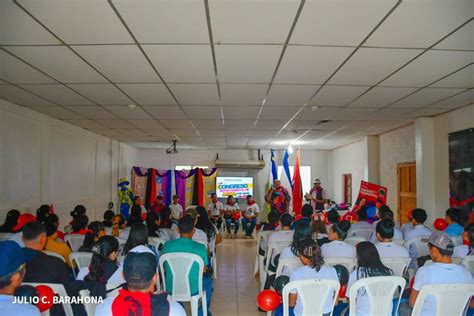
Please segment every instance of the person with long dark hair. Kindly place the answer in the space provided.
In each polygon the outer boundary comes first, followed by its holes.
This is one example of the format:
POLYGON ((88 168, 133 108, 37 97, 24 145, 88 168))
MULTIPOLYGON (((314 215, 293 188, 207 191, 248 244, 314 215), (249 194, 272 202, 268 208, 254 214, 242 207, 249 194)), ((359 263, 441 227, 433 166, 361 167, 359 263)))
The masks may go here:
POLYGON ((89 266, 89 273, 84 277, 84 281, 106 283, 109 278, 116 272, 119 267, 120 266, 116 263, 116 259, 118 255, 119 245, 118 241, 115 237, 111 236, 101 236, 92 248, 92 253, 93 253, 90 265, 89 266))
POLYGON ((171 229, 173 224, 170 217, 172 212, 170 208, 166 206, 164 206, 161 210, 160 215, 159 213, 160 219, 160 228, 165 229, 171 229))
POLYGON ((72 222, 72 229, 71 234, 78 234, 85 235, 87 232, 87 228, 89 221, 88 217, 85 215, 77 215, 72 222))
POLYGON ((210 220, 206 210, 203 206, 198 206, 197 205, 196 210, 198 213, 197 222, 195 226, 195 228, 202 230, 206 235, 207 237, 208 243, 211 243, 216 237, 219 232, 216 227, 210 220))
MULTIPOLYGON (((357 246, 357 260, 358 262, 357 267, 350 275, 346 295, 348 298, 351 286, 358 280, 365 278, 383 276, 388 276, 393 275, 393 271, 385 266, 383 264, 376 247, 370 242, 365 241, 359 243, 357 246)), ((356 307, 357 315, 370 315, 370 309, 371 307, 370 300, 365 290, 361 289, 357 293, 356 307)))
POLYGON ((98 221, 91 222, 88 226, 87 232, 86 232, 83 244, 78 250, 80 252, 92 252, 92 249, 96 243, 99 239, 100 238, 105 235, 105 229, 103 223, 98 221))
POLYGON ((110 227, 110 229, 113 225, 112 221, 115 214, 114 211, 109 209, 110 210, 106 210, 103 215, 103 219, 102 223, 104 224, 104 227, 110 227))
POLYGON ((148 244, 148 230, 147 226, 142 223, 134 223, 131 227, 128 239, 127 240, 122 251, 122 255, 126 255, 130 252, 149 252, 153 254, 158 258, 158 252, 154 246, 148 244))
POLYGON ((146 225, 148 229, 148 236, 151 237, 157 237, 163 240, 163 241, 167 241, 170 240, 170 236, 169 236, 168 232, 161 228, 160 227, 160 215, 154 212, 148 212, 147 214, 146 221, 146 225))
POLYGON ((43 204, 36 210, 36 213, 37 221, 44 223, 45 223, 51 212, 51 209, 49 205, 43 204))
POLYGON ((129 218, 127 222, 127 226, 131 226, 134 224, 143 222, 142 217, 142 209, 140 205, 136 204, 134 204, 131 208, 131 213, 129 218))
POLYGON ((316 212, 312 217, 311 225, 312 233, 312 238, 317 242, 320 247, 324 244, 330 242, 328 238, 328 235, 326 226, 324 222, 324 216, 322 212, 316 212))
POLYGON ((329 237, 330 242, 326 243, 321 246, 321 250, 324 257, 333 258, 345 257, 350 258, 356 258, 356 250, 354 246, 344 241, 346 238, 351 225, 349 221, 343 220, 343 221, 333 224, 330 229, 328 239, 329 237))
POLYGON ((20 218, 20 213, 17 209, 13 209, 7 212, 4 224, 0 227, 0 232, 3 233, 14 233, 13 227, 14 228, 17 224, 19 216, 20 218))
POLYGON ((377 223, 376 228, 376 237, 378 242, 375 246, 381 258, 408 258, 409 256, 408 250, 406 248, 395 243, 392 240, 394 236, 394 231, 395 223, 389 219, 384 219, 377 223))

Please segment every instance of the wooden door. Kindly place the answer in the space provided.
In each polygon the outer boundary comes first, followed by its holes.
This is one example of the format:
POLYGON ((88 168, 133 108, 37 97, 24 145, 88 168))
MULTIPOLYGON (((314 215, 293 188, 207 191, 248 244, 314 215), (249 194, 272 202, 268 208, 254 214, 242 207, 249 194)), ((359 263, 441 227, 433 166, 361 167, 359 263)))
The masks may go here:
POLYGON ((347 203, 348 203, 352 205, 352 175, 350 174, 343 174, 343 182, 344 202, 347 203))
POLYGON ((416 162, 411 162, 409 163, 402 163, 397 165, 398 189, 398 218, 400 225, 409 221, 407 216, 408 212, 416 208, 416 162))

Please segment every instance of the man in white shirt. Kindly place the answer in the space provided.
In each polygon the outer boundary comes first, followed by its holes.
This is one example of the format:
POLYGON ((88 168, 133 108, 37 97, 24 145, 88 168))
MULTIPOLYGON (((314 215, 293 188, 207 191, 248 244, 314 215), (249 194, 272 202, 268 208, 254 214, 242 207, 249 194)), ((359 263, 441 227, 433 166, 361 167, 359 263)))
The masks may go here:
POLYGON ((246 204, 243 205, 242 214, 243 212, 242 225, 245 232, 245 238, 253 238, 252 235, 254 229, 256 225, 258 215, 259 211, 259 207, 258 205, 254 200, 252 195, 247 195, 246 200, 246 204))
POLYGON ((357 212, 358 222, 352 224, 348 233, 348 236, 357 236, 365 238, 367 238, 370 231, 368 230, 372 228, 371 224, 367 222, 367 210, 366 206, 362 206, 357 212), (359 233, 357 233, 356 229, 367 229, 367 232, 363 231, 359 231, 359 233), (361 233, 364 232, 364 234, 361 233))
MULTIPOLYGON (((417 299, 419 293, 424 285, 438 284, 469 283, 473 283, 473 278, 470 272, 462 266, 454 264, 451 259, 453 252, 454 244, 449 236, 443 232, 435 231, 429 238, 428 245, 433 264, 421 267, 417 272, 415 276, 415 280, 409 298, 409 304, 400 304, 400 316, 411 315, 411 311, 417 299)), ((424 302, 421 312, 422 316, 436 315, 436 302, 434 296, 428 296, 424 302)))
POLYGON ((212 193, 211 198, 211 203, 209 203, 208 208, 207 210, 210 218, 214 223, 217 227, 220 230, 222 223, 222 219, 221 217, 225 210, 225 208, 222 202, 218 201, 218 198, 216 193, 212 193))
MULTIPOLYGON (((431 235, 432 231, 428 227, 424 226, 424 222, 425 222, 427 218, 427 214, 425 210, 417 208, 412 211, 411 218, 413 229, 405 230, 404 234, 405 238, 405 242, 415 238, 422 237, 427 237, 431 235)), ((416 245, 412 244, 409 249, 410 257, 411 259, 410 268, 416 268, 417 261, 418 255, 419 257, 418 251, 416 245)))
POLYGON ((172 202, 169 206, 169 207, 171 211, 171 218, 173 222, 177 223, 181 217, 182 217, 184 212, 182 207, 180 203, 179 205, 179 196, 177 195, 173 195, 172 202))
POLYGON ((398 228, 397 229, 397 224, 394 219, 394 215, 392 211, 387 207, 387 209, 381 211, 380 215, 381 217, 379 221, 373 223, 372 226, 374 227, 374 231, 371 236, 369 241, 370 241, 375 244, 377 240, 376 235, 376 226, 381 220, 385 219, 389 219, 395 224, 394 229, 394 234, 392 239, 395 240, 403 240, 403 235, 402 231, 398 228))
POLYGON ((392 240, 394 233, 394 222, 388 219, 384 219, 377 224, 376 231, 376 237, 379 242, 375 245, 381 259, 386 258, 408 258, 409 254, 407 250, 403 247, 392 242, 392 240))
MULTIPOLYGON (((294 232, 291 228, 292 219, 291 215, 287 213, 284 213, 280 216, 281 230, 272 232, 268 238, 268 245, 272 243, 281 242, 288 242, 288 246, 292 241, 294 232)), ((270 270, 274 272, 276 271, 276 267, 274 264, 275 254, 271 254, 272 258, 270 264, 270 270)))

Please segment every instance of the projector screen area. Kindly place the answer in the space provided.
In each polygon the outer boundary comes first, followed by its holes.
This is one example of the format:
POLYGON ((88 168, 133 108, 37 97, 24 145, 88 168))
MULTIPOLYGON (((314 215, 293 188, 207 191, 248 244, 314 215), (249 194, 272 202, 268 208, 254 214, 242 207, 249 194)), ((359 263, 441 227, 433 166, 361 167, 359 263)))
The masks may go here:
POLYGON ((245 198, 248 194, 253 195, 253 177, 217 177, 216 182, 216 191, 218 198, 226 198, 229 196, 233 196, 237 198, 245 198))

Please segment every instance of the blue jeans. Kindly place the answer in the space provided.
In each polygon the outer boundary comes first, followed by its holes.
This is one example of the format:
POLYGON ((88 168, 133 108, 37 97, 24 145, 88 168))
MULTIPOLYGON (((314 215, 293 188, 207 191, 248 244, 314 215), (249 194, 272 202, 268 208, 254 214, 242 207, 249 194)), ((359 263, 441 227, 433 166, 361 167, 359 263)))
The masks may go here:
MULTIPOLYGON (((283 304, 280 304, 274 311, 274 316, 283 316, 283 304)), ((289 316, 294 316, 294 307, 289 307, 289 316)))
POLYGON ((246 236, 251 236, 256 225, 257 220, 256 218, 252 218, 250 221, 245 217, 243 218, 242 219, 242 226, 245 232, 246 236))
MULTIPOLYGON (((213 284, 212 278, 207 276, 203 276, 202 287, 203 285, 203 290, 206 291, 206 297, 208 310, 208 314, 209 316, 211 315, 210 311, 211 299, 213 284)), ((203 305, 200 305, 198 311, 198 315, 201 316, 203 315, 202 306, 203 305)))
POLYGON ((231 224, 233 224, 235 225, 234 234, 238 234, 237 233, 239 229, 239 220, 230 219, 226 219, 226 227, 229 234, 231 233, 230 228, 231 230, 231 224))

